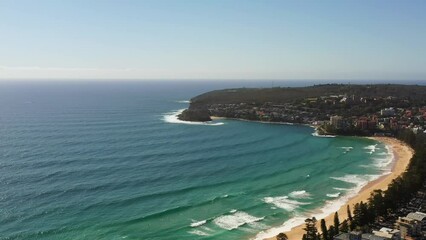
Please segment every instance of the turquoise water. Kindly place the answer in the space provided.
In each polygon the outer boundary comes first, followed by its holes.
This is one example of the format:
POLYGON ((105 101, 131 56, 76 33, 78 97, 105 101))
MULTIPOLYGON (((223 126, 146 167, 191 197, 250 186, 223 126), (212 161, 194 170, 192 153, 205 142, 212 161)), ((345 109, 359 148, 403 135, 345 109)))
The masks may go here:
POLYGON ((0 95, 0 239, 236 239, 253 238, 260 232, 287 223, 284 227, 288 227, 307 216, 331 212, 369 181, 388 171, 390 156, 385 146, 372 140, 347 137, 325 138, 312 136, 313 129, 308 127, 226 120, 217 120, 212 124, 186 124, 175 120, 176 111, 187 107, 189 98, 207 90, 200 86, 164 84, 129 84, 125 85, 103 84, 11 84, 1 86, 0 95))

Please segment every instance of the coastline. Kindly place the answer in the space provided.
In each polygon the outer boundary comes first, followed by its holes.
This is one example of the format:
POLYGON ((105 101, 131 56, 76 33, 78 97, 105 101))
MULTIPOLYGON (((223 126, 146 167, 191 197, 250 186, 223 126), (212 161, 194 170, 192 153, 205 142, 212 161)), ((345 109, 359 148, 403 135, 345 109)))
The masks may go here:
MULTIPOLYGON (((370 193, 377 189, 386 190, 389 184, 396 178, 406 171, 406 169, 414 153, 414 150, 406 144, 394 138, 388 137, 366 137, 368 138, 383 143, 391 150, 393 154, 392 169, 390 173, 382 176, 370 182, 366 185, 354 196, 348 199, 348 201, 337 210, 341 222, 348 217, 347 214, 347 206, 348 204, 353 211, 353 205, 362 201, 366 202, 370 196, 370 193)), ((285 232, 289 240, 300 240, 305 232, 303 229, 306 225, 304 223, 291 228, 289 231, 285 231, 285 232)), ((255 239, 261 239, 276 240, 275 236, 280 232, 276 231, 281 227, 280 226, 267 230, 258 234, 255 239)), ((324 218, 328 227, 333 224, 334 212, 324 217, 319 213, 315 215, 322 218, 317 218, 318 221, 317 226, 320 230, 320 219, 324 218)))

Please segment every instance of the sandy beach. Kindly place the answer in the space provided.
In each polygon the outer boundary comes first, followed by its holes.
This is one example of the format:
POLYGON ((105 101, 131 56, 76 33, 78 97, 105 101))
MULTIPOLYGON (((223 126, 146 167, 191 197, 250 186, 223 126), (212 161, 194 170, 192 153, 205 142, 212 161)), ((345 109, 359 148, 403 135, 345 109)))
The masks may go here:
MULTIPOLYGON (((349 199, 349 201, 338 210, 339 218, 341 222, 347 218, 347 206, 348 204, 351 208, 352 211, 354 204, 362 201, 366 202, 369 197, 371 192, 377 189, 386 190, 391 181, 400 175, 405 171, 414 152, 413 149, 404 143, 394 138, 386 137, 368 137, 375 140, 379 141, 387 145, 393 152, 394 156, 394 160, 391 173, 383 176, 371 182, 362 188, 360 192, 354 197, 349 199)), ((289 239, 290 240, 300 240, 305 232, 302 228, 306 227, 302 224, 293 228, 289 231, 285 232, 289 239)), ((329 215, 324 218, 326 220, 327 226, 333 224, 334 213, 329 215)), ((265 238, 271 240, 276 239, 274 236, 270 238, 265 238)), ((320 229, 319 223, 321 222, 317 218, 318 222, 318 229, 320 229)))

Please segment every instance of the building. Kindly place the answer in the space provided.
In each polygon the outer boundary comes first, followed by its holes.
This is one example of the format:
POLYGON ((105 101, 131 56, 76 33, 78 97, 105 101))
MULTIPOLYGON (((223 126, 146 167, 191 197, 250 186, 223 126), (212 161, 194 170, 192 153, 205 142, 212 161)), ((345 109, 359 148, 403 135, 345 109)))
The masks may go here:
POLYGON ((362 232, 352 231, 353 232, 345 233, 341 233, 335 236, 334 236, 333 240, 361 240, 361 238, 362 232))
POLYGON ((335 129, 339 129, 343 128, 343 118, 340 116, 331 116, 330 119, 330 123, 335 129))
POLYGON ((419 236, 422 234, 422 225, 426 220, 426 214, 421 212, 411 212, 413 213, 409 213, 406 217, 401 217, 397 220, 396 225, 396 227, 400 230, 400 234, 402 239, 405 239, 410 236, 412 237, 419 236))
POLYGON ((388 240, 389 238, 384 237, 375 235, 373 234, 367 233, 365 233, 361 235, 361 240, 388 240))
POLYGON ((392 108, 385 108, 381 110, 380 115, 384 117, 394 116, 395 114, 395 109, 391 107, 392 108))
POLYGON ((377 236, 384 237, 388 239, 396 240, 400 240, 401 238, 400 230, 387 228, 383 227, 378 231, 373 231, 373 234, 377 236))

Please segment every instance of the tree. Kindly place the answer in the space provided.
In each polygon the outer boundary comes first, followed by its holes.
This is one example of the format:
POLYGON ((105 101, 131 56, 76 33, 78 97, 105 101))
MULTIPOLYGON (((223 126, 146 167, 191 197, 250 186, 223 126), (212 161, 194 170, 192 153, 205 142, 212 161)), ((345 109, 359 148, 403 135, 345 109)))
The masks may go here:
POLYGON ((339 232, 340 221, 339 220, 338 214, 336 211, 334 217, 334 222, 335 234, 338 234, 339 232))
POLYGON ((316 225, 317 221, 315 217, 312 217, 312 219, 308 218, 305 221, 306 226, 305 226, 304 230, 306 231, 306 240, 319 240, 317 239, 318 237, 317 235, 318 231, 316 225))
POLYGON ((351 212, 350 207, 351 206, 347 205, 347 211, 349 223, 349 229, 352 230, 355 228, 353 218, 351 212))
POLYGON ((354 212, 353 210, 354 215, 353 218, 353 223, 351 223, 351 228, 354 229, 358 226, 362 225, 361 224, 361 214, 362 216, 361 212, 360 203, 356 203, 354 206, 354 212))
POLYGON ((347 212, 349 221, 353 221, 352 215, 350 210, 350 206, 348 204, 347 206, 347 212))
POLYGON ((329 240, 328 232, 326 224, 324 219, 321 219, 321 223, 320 223, 322 234, 324 240, 329 240))
POLYGON ((340 232, 345 232, 345 233, 349 232, 349 229, 348 220, 344 220, 340 226, 340 232))
POLYGON ((333 239, 336 234, 335 235, 335 230, 333 225, 331 225, 328 230, 328 239, 331 239, 329 240, 333 239))
POLYGON ((284 233, 279 233, 276 238, 278 240, 287 240, 288 238, 286 234, 284 233))

